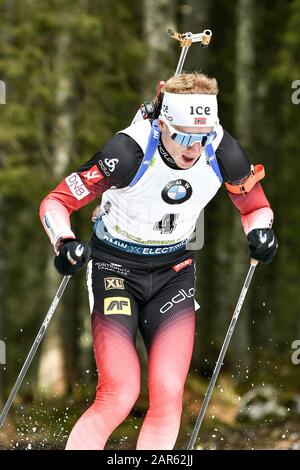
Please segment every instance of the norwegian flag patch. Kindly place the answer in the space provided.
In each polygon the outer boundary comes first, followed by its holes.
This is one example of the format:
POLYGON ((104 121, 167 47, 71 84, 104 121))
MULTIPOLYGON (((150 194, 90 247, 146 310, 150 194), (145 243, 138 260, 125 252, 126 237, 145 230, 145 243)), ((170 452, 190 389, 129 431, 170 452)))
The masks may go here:
POLYGON ((104 177, 99 170, 96 164, 89 169, 89 170, 82 173, 81 173, 80 177, 84 179, 85 183, 89 186, 93 185, 99 181, 104 177))
POLYGON ((179 272, 179 271, 187 266, 192 265, 193 262, 192 258, 189 258, 184 261, 178 264, 173 266, 172 268, 174 271, 179 272))
POLYGON ((195 125, 206 124, 206 117, 195 117, 194 119, 194 123, 195 125))

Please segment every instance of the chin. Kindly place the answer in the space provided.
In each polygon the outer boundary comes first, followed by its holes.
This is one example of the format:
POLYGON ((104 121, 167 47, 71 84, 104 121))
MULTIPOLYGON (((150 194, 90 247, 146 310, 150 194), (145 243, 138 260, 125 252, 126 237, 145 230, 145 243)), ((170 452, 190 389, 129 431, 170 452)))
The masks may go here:
POLYGON ((188 169, 194 165, 192 164, 179 164, 181 165, 176 165, 181 169, 188 169))

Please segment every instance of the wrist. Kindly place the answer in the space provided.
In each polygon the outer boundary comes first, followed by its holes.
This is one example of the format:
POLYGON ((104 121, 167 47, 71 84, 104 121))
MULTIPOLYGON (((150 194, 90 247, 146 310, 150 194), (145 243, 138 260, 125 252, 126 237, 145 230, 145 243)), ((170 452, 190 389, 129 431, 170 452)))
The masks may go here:
POLYGON ((74 238, 73 238, 69 236, 67 237, 60 237, 57 241, 55 245, 55 250, 56 254, 60 254, 59 253, 61 249, 64 245, 66 243, 70 241, 72 241, 76 240, 75 235, 74 238))

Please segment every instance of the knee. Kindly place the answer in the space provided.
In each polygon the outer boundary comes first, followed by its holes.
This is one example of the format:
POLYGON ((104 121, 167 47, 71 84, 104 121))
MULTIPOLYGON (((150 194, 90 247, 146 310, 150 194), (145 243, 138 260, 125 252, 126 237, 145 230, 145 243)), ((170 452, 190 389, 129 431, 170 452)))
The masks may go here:
POLYGON ((139 388, 129 389, 131 388, 124 388, 117 390, 115 394, 114 402, 117 408, 124 411, 124 414, 129 414, 134 405, 138 398, 140 390, 139 388))
POLYGON ((126 407, 130 409, 133 407, 138 398, 140 391, 140 378, 135 376, 130 376, 129 373, 126 381, 122 380, 122 381, 115 384, 115 399, 120 406, 123 404, 125 408, 126 407))
POLYGON ((157 401, 160 403, 165 402, 163 403, 169 404, 176 403, 178 406, 182 401, 184 386, 178 379, 170 377, 166 380, 158 380, 153 387, 149 387, 150 400, 152 404, 157 401))
POLYGON ((121 380, 115 380, 107 381, 107 380, 103 383, 99 382, 97 389, 96 398, 95 402, 98 402, 99 404, 103 404, 103 402, 108 402, 110 406, 115 408, 115 410, 124 413, 125 415, 129 413, 137 400, 140 392, 140 381, 136 378, 130 380, 129 376, 127 381, 121 380))

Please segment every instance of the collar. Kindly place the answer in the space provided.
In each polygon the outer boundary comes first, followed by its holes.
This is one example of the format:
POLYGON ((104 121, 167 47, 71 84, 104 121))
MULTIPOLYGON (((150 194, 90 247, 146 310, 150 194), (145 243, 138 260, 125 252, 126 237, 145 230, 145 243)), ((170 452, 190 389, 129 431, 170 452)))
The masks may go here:
POLYGON ((180 169, 177 165, 172 157, 165 148, 163 144, 161 138, 158 145, 158 150, 165 164, 171 168, 180 170, 180 169))

